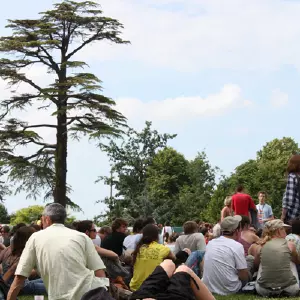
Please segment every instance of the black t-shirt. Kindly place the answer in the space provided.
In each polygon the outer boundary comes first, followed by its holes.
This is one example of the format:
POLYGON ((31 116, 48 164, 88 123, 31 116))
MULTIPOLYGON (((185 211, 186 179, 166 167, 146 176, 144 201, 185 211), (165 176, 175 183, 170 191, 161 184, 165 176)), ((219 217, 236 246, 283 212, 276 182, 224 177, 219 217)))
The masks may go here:
POLYGON ((102 242, 101 240, 101 247, 105 249, 110 250, 121 256, 123 252, 123 242, 126 236, 124 233, 116 232, 112 232, 111 234, 106 237, 102 242))

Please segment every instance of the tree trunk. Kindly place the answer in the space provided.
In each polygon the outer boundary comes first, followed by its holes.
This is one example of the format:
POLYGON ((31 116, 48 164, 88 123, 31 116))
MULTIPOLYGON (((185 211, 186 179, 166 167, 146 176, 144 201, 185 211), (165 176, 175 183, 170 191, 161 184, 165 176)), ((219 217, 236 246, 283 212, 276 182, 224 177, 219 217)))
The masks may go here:
POLYGON ((67 124, 67 115, 66 111, 67 101, 67 93, 66 89, 67 73, 66 67, 64 63, 65 61, 65 53, 62 53, 61 68, 59 76, 59 91, 57 107, 58 114, 57 115, 57 125, 56 144, 55 167, 55 181, 54 198, 54 202, 59 203, 66 207, 67 201, 67 143, 68 139, 67 124))
MULTIPOLYGON (((66 193, 67 177, 67 133, 66 118, 66 114, 67 113, 63 112, 58 114, 57 119, 57 126, 58 126, 57 130, 56 141, 57 143, 55 159, 55 183, 54 198, 54 202, 59 203, 66 207, 67 201, 66 193)), ((64 110, 62 107, 60 109, 64 110)))

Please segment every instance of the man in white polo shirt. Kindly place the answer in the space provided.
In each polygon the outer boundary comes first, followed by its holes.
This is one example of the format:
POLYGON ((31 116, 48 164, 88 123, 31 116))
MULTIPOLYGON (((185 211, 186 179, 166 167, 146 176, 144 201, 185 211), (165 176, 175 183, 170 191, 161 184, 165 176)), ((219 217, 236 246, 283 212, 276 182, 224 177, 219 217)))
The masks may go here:
POLYGON ((249 279, 247 264, 244 253, 244 249, 242 245, 236 241, 239 235, 240 229, 241 216, 237 215, 233 217, 226 217, 221 223, 222 236, 218 238, 211 240, 206 247, 206 252, 204 258, 204 262, 203 281, 210 291, 213 293, 221 295, 227 295, 239 292, 249 279))
POLYGON ((105 275, 105 267, 100 257, 97 253, 94 245, 92 241, 86 234, 67 228, 63 225, 66 218, 66 211, 64 207, 57 203, 53 203, 45 207, 42 220, 44 230, 34 233, 28 241, 20 259, 17 269, 15 273, 16 276, 11 286, 7 300, 15 300, 19 293, 23 285, 25 280, 31 273, 32 269, 36 268, 44 283, 47 291, 49 300, 80 300, 84 294, 91 290, 102 287, 105 289, 109 286, 109 282, 105 275))

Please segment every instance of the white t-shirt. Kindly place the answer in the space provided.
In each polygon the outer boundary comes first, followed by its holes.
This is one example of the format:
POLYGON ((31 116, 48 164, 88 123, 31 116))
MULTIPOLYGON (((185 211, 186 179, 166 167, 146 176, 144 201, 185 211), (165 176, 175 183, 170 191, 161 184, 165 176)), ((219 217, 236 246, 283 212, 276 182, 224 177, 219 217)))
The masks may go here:
POLYGON ((242 288, 242 284, 238 277, 238 273, 237 270, 247 269, 247 263, 244 254, 244 249, 242 245, 234 240, 221 236, 221 237, 211 240, 206 247, 206 253, 204 257, 204 270, 203 281, 211 292, 221 295, 227 295, 236 293, 242 288))
POLYGON ((123 246, 126 247, 126 250, 135 250, 138 243, 142 237, 142 234, 133 234, 135 235, 130 235, 125 238, 123 242, 123 246))
POLYGON ((96 237, 97 238, 92 240, 94 244, 100 247, 101 247, 101 238, 99 236, 98 234, 96 237))

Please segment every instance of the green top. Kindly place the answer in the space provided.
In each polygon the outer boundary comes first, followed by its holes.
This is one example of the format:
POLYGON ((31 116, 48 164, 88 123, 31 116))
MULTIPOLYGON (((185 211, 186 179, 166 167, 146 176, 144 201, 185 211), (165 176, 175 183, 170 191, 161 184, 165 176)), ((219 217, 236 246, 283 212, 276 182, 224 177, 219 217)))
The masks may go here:
POLYGON ((267 242, 263 247, 261 251, 261 266, 262 270, 260 278, 256 281, 264 288, 275 289, 283 289, 289 286, 293 285, 297 283, 296 279, 291 270, 291 252, 285 239, 280 238, 276 239, 273 239, 267 242))

